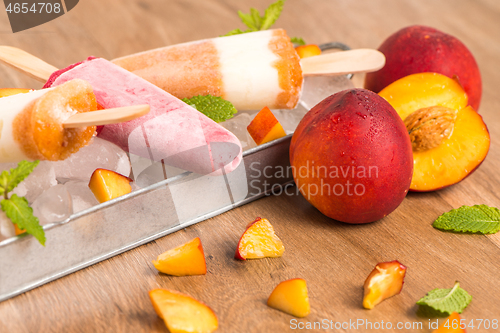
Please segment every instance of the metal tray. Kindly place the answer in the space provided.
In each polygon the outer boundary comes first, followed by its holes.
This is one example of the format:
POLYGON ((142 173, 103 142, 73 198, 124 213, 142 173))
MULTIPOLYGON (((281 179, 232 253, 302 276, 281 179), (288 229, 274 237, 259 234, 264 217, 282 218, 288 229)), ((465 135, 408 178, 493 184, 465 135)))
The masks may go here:
MULTIPOLYGON (((250 149, 243 153, 243 161, 237 169, 223 176, 204 176, 188 172, 179 173, 176 169, 173 175, 164 180, 165 169, 163 165, 149 161, 150 167, 159 169, 157 179, 152 179, 141 189, 74 214, 64 221, 44 225, 47 240, 44 248, 34 237, 23 235, 0 241, 0 302, 8 299, 59 278, 196 223, 200 222, 267 195, 280 193, 286 185, 293 184, 293 179, 289 168, 289 147, 292 133, 285 137, 250 149)), ((349 46, 339 43, 320 44, 322 50, 337 49, 348 50, 349 46)))
POLYGON ((202 176, 188 172, 176 176, 139 190, 72 215, 64 221, 50 224, 44 227, 47 239, 46 246, 42 247, 33 236, 20 236, 8 239, 0 243, 0 302, 64 276, 171 233, 262 197, 281 186, 292 183, 291 175, 283 174, 282 178, 266 177, 265 174, 275 174, 264 167, 287 168, 289 164, 288 148, 290 144, 291 134, 275 141, 248 150, 243 153, 243 161, 237 169, 227 175, 219 176, 202 176))

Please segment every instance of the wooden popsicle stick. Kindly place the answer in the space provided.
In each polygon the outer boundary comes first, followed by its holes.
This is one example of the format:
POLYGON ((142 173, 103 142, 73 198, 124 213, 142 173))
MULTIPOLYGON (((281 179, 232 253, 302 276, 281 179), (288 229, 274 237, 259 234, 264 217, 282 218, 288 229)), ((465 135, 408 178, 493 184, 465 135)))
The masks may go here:
POLYGON ((46 82, 49 78, 52 73, 59 69, 47 63, 35 56, 20 49, 14 47, 6 46, 0 46, 0 61, 14 68, 23 72, 33 78, 38 80, 42 82, 46 82))
MULTIPOLYGON (((320 55, 301 59, 301 65, 304 76, 317 76, 340 75, 375 71, 381 68, 385 65, 385 57, 381 52, 371 49, 357 49, 353 50, 322 54, 320 55)), ((34 78, 43 82, 46 82, 52 73, 59 69, 30 54, 17 48, 8 46, 0 46, 0 60, 6 64, 25 73, 34 78)))
POLYGON ((385 65, 385 56, 379 51, 371 49, 354 49, 356 50, 343 51, 332 53, 328 53, 301 59, 301 65, 304 76, 315 76, 342 75, 354 73, 370 72, 375 71, 381 68, 385 65))
POLYGON ((96 125, 103 125, 123 122, 135 119, 146 114, 150 111, 150 106, 145 104, 146 105, 139 105, 107 109, 81 113, 76 114, 68 118, 63 124, 63 128, 71 128, 84 127, 96 125))

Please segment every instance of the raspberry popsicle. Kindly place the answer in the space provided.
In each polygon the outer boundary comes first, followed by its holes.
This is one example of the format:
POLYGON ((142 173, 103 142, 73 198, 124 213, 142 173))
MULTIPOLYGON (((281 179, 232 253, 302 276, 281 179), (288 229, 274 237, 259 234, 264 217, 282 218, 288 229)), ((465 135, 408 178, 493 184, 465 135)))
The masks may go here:
POLYGON ((75 128, 63 128, 63 122, 71 116, 77 113, 92 111, 98 109, 91 85, 83 80, 72 80, 53 89, 46 89, 0 98, 0 162, 18 162, 24 160, 49 160, 53 161, 62 160, 66 158, 88 144, 96 130, 95 126, 75 128))
POLYGON ((102 58, 90 58, 85 61, 54 73, 44 87, 57 86, 75 78, 87 80, 91 84, 98 103, 105 108, 112 108, 132 105, 149 104, 150 112, 146 115, 136 119, 122 123, 107 125, 103 127, 98 136, 116 144, 126 151, 180 168, 202 174, 208 174, 213 172, 222 173, 222 166, 226 173, 235 169, 239 164, 242 158, 242 150, 239 140, 231 133, 204 115, 170 94, 145 80, 102 58))
POLYGON ((239 110, 259 110, 266 105, 272 109, 285 108, 290 109, 295 107, 299 101, 303 80, 300 60, 289 38, 284 30, 276 29, 197 41, 174 45, 127 56, 113 60, 114 63, 134 73, 179 98, 211 94, 229 100, 239 110))

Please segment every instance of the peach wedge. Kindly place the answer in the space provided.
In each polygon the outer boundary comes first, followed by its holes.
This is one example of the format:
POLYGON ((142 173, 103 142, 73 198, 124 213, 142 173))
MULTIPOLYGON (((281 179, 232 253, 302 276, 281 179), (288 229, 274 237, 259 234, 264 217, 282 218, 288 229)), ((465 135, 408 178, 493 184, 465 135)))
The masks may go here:
POLYGON ((268 220, 266 219, 257 218, 254 222, 250 223, 240 239, 235 254, 235 258, 240 260, 264 258, 267 257, 281 257, 285 249, 281 241, 275 233, 274 229, 268 220))
POLYGON ((458 82, 446 76, 435 73, 420 73, 407 76, 394 82, 382 90, 379 94, 391 104, 404 121, 412 143, 414 166, 412 181, 410 187, 410 191, 434 191, 458 183, 473 172, 484 160, 489 150, 490 140, 488 129, 482 118, 472 107, 468 106, 468 99, 465 92, 458 82))
POLYGON ((313 56, 320 55, 321 53, 321 49, 315 44, 309 44, 307 45, 303 45, 295 47, 295 49, 297 53, 301 59, 313 56))
POLYGON ((218 327, 218 320, 214 312, 206 305, 189 296, 176 291, 163 289, 150 290, 149 295, 154 308, 159 317, 163 319, 170 333, 209 333, 215 331, 218 327))
POLYGON ((98 201, 101 203, 115 198, 131 192, 131 187, 130 182, 132 181, 130 178, 110 170, 104 169, 99 168, 94 171, 91 177, 90 181, 88 185, 91 190, 98 201))
POLYGON ((163 273, 176 276, 199 275, 206 274, 206 263, 203 249, 200 238, 198 237, 190 241, 173 249, 167 251, 159 255, 157 259, 153 263, 157 270, 163 273))
POLYGON ((247 128, 249 133, 257 145, 260 145, 274 140, 282 137, 287 136, 282 126, 273 114, 268 107, 264 107, 255 117, 252 121, 247 128))
POLYGON ((305 280, 300 278, 296 278, 294 279, 286 280, 277 285, 269 297, 267 303, 268 306, 300 318, 307 316, 310 312, 310 307, 308 295, 307 285, 305 280))
POLYGON ((363 307, 367 309, 372 309, 384 300, 395 295, 400 293, 402 289, 406 272, 406 267, 397 261, 392 261, 390 262, 385 262, 377 264, 376 266, 366 279, 364 285, 364 292, 363 307))
POLYGON ((22 93, 27 93, 31 90, 30 89, 20 88, 0 88, 0 98, 2 97, 6 97, 22 93))

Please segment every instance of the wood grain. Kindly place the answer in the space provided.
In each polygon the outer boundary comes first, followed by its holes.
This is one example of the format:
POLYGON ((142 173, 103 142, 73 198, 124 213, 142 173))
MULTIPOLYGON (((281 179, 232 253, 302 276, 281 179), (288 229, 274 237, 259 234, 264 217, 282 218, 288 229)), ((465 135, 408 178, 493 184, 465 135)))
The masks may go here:
MULTIPOLYGON (((500 235, 487 236, 444 233, 431 228, 432 221, 444 212, 462 205, 485 204, 500 207, 500 149, 500 96, 497 91, 500 84, 500 3, 496 0, 395 0, 288 0, 277 26, 285 28, 291 36, 300 36, 310 43, 341 41, 355 48, 377 48, 386 37, 402 27, 414 24, 429 25, 458 37, 469 47, 479 64, 483 77, 483 97, 480 110, 491 132, 491 148, 487 159, 475 173, 459 184, 439 192, 424 194, 410 194, 396 211, 382 220, 368 225, 346 225, 328 219, 307 203, 300 195, 267 197, 150 243, 11 299, 0 304, 0 332, 167 332, 164 323, 154 312, 147 295, 151 288, 170 288, 190 294, 211 306, 219 317, 221 332, 292 332, 290 316, 267 307, 264 302, 276 284, 285 279, 303 277, 308 283, 312 312, 308 317, 297 322, 310 323, 325 319, 340 323, 361 319, 376 322, 421 322, 424 329, 390 330, 383 331, 429 332, 429 318, 417 313, 416 301, 433 288, 450 288, 457 279, 474 298, 462 316, 467 319, 500 319, 500 235), (236 244, 246 224, 257 216, 268 217, 287 248, 282 258, 241 262, 233 259, 236 244), (403 292, 369 311, 361 308, 363 281, 377 262, 398 259, 409 268, 403 292), (157 272, 151 262, 159 253, 198 236, 202 239, 207 259, 208 272, 206 276, 170 277, 157 272)), ((24 32, 11 34, 5 12, 0 12, 0 33, 3 44, 21 48, 60 68, 93 55, 110 59, 161 46, 216 36, 238 27, 243 28, 235 12, 239 9, 247 11, 251 5, 263 10, 271 1, 261 0, 246 2, 235 0, 174 0, 166 1, 144 0, 85 0, 61 18, 24 32)), ((0 86, 40 88, 40 83, 0 65, 0 86)), ((317 332, 379 332, 363 328, 331 329, 317 328, 317 332)), ((362 85, 363 75, 356 75, 353 80, 358 87, 362 85)), ((477 328, 471 332, 493 332, 477 328)))

